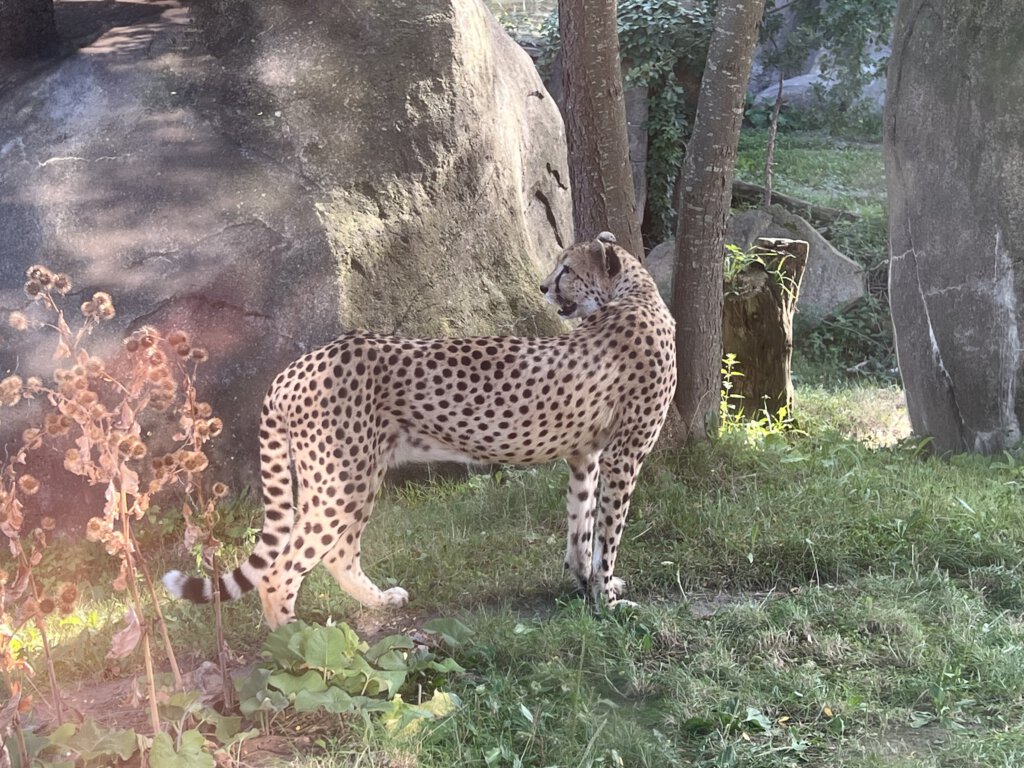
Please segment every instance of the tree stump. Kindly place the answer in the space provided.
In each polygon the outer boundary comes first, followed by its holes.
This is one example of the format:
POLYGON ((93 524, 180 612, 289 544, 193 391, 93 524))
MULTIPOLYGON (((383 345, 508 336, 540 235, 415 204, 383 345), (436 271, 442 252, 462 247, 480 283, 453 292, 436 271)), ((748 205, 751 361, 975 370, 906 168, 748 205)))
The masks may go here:
POLYGON ((726 286, 723 308, 723 348, 725 355, 734 355, 736 360, 733 370, 741 374, 732 379, 730 396, 738 396, 737 410, 749 418, 767 414, 771 418, 791 412, 793 399, 791 372, 793 317, 810 246, 806 241, 769 238, 758 238, 753 249, 763 263, 754 262, 743 270, 732 285, 726 286))

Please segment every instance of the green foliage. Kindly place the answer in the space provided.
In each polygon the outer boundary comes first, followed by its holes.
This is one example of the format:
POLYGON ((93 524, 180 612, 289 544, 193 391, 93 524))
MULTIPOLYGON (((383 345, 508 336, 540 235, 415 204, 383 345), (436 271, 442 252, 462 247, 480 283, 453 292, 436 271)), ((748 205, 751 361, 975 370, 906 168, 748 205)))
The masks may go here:
POLYGON ((751 415, 742 395, 735 392, 735 379, 744 375, 740 369, 740 362, 734 353, 729 353, 723 357, 721 373, 722 385, 719 409, 719 434, 739 436, 750 445, 763 445, 765 440, 776 439, 793 428, 793 421, 787 408, 783 406, 776 414, 771 414, 764 408, 751 415))
MULTIPOLYGON (((88 716, 82 724, 64 723, 46 735, 24 732, 31 765, 40 768, 104 767, 130 760, 141 753, 145 753, 147 764, 155 768, 213 768, 215 754, 227 757, 241 742, 258 734, 256 730, 242 731, 240 717, 225 716, 202 704, 198 693, 175 692, 163 698, 160 708, 161 719, 170 731, 158 733, 152 740, 130 729, 103 726, 88 716)), ((21 768, 16 750, 12 750, 13 768, 21 768)))
MULTIPOLYGON (((685 89, 678 79, 679 71, 688 72, 697 83, 696 75, 703 70, 712 26, 712 14, 706 2, 684 3, 679 0, 627 0, 618 4, 620 54, 625 65, 627 86, 646 86, 648 90, 648 150, 646 168, 648 190, 647 201, 650 211, 646 217, 650 224, 647 235, 657 243, 674 235, 676 218, 672 200, 675 181, 678 177, 693 116, 688 110, 685 89)), ((691 94, 692 103, 696 102, 695 94, 691 94)))
POLYGON ((752 266, 758 266, 784 291, 791 295, 793 288, 792 279, 781 268, 782 263, 790 256, 781 253, 778 257, 773 256, 771 264, 765 260, 764 255, 755 249, 745 250, 733 244, 726 244, 723 268, 723 276, 724 290, 726 294, 734 294, 740 290, 739 281, 740 276, 752 266))
POLYGON ((447 675, 464 671, 452 658, 440 660, 425 646, 416 644, 406 635, 387 636, 371 647, 360 639, 348 625, 323 626, 297 621, 278 628, 269 635, 261 651, 265 661, 249 675, 236 681, 241 712, 248 716, 260 716, 266 723, 270 716, 291 708, 298 712, 323 711, 334 714, 358 713, 366 717, 371 713, 381 713, 391 729, 404 730, 417 718, 431 718, 458 705, 458 700, 436 689, 447 675), (414 684, 434 691, 433 697, 417 705, 405 703, 399 693, 414 684))
MULTIPOLYGON (((649 239, 660 241, 674 235, 675 219, 672 197, 675 182, 678 177, 693 116, 687 105, 687 94, 679 79, 679 73, 689 73, 695 83, 704 66, 712 25, 712 12, 708 2, 687 3, 680 0, 624 0, 617 5, 620 55, 624 65, 626 86, 645 86, 648 90, 648 152, 646 161, 649 239)), ((557 13, 553 13, 542 26, 538 67, 546 77, 561 43, 558 30, 557 13)), ((693 104, 696 100, 695 94, 690 94, 693 104)))
MULTIPOLYGON (((876 138, 880 135, 881 123, 876 109, 857 102, 867 84, 884 72, 885 61, 876 66, 871 54, 890 40, 898 0, 831 0, 826 3, 808 2, 784 3, 793 15, 793 24, 786 33, 785 44, 781 44, 784 17, 768 4, 761 30, 765 64, 781 70, 786 77, 793 76, 815 50, 824 50, 819 63, 822 75, 832 84, 818 89, 819 108, 812 113, 788 116, 790 125, 804 129, 825 128, 837 135, 856 135, 876 138)), ((780 117, 780 128, 787 126, 780 117)), ((755 113, 752 120, 758 120, 761 116, 755 113)))
POLYGON ((825 319, 810 330, 803 330, 798 320, 796 332, 802 337, 801 348, 803 353, 821 361, 832 370, 884 378, 892 377, 896 374, 894 338, 887 304, 875 296, 869 295, 845 311, 825 319))

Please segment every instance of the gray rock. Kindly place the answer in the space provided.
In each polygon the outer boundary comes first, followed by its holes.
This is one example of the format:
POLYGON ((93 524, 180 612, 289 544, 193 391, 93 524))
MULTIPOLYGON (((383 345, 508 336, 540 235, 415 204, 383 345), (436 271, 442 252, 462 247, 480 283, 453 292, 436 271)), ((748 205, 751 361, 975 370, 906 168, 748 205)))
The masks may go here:
POLYGON ((989 0, 968 4, 944 0, 907 0, 900 4, 891 63, 884 135, 890 214, 890 296, 898 357, 911 423, 917 435, 931 436, 938 451, 999 452, 1020 442, 1024 401, 1020 331, 1024 285, 1019 269, 1024 262, 1024 139, 1020 119, 1024 96, 1024 59, 1019 52, 1024 33, 1024 0, 989 0))
MULTIPOLYGON (((842 311, 864 296, 866 292, 864 268, 835 249, 803 218, 775 204, 766 209, 752 209, 731 214, 727 227, 726 242, 747 250, 761 237, 794 239, 807 241, 810 245, 810 251, 799 294, 798 307, 802 325, 812 327, 826 317, 842 311)), ((669 296, 675 255, 675 243, 671 240, 656 246, 647 256, 646 263, 664 296, 669 296)))
MULTIPOLYGON (((219 471, 238 484, 252 478, 257 461, 255 438, 262 397, 275 373, 298 355, 352 327, 419 335, 552 332, 563 326, 542 304, 536 285, 572 234, 562 122, 531 63, 478 0, 384 2, 353 0, 326 5, 267 0, 241 1, 227 11, 215 2, 196 7, 196 25, 181 6, 106 32, 90 45, 0 96, 0 310, 22 308, 24 269, 37 261, 71 273, 80 288, 72 307, 99 288, 113 294, 119 316, 101 346, 111 350, 125 331, 143 323, 186 330, 210 351, 211 361, 200 386, 228 427, 214 448, 219 471)), ((0 346, 0 370, 53 370, 47 354, 5 338, 0 346)), ((22 425, 3 416, 0 437, 8 445, 22 425)))

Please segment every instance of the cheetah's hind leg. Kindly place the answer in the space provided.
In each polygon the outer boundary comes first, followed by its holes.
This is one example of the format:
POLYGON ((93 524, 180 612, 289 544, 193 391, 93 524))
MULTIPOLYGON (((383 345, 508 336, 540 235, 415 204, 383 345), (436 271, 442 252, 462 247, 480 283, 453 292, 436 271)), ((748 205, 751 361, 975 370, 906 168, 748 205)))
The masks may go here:
POLYGON ((365 607, 400 607, 408 603, 409 595, 405 589, 396 586, 382 591, 361 569, 361 536, 373 509, 375 495, 383 479, 385 461, 374 477, 360 508, 358 499, 351 500, 347 504, 356 505, 344 524, 340 526, 333 548, 324 560, 325 567, 343 590, 365 607))

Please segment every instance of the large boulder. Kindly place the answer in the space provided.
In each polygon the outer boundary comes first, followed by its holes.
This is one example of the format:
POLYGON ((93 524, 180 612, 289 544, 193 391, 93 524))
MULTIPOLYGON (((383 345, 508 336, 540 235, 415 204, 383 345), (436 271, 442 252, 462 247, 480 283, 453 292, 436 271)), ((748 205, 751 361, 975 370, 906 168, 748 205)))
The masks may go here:
POLYGON ((938 451, 998 452, 1019 442, 1024 408, 1020 331, 1024 293, 1024 135, 1020 120, 1024 103, 1024 60, 1020 48, 1024 35, 1024 0, 979 0, 970 4, 948 0, 904 0, 899 7, 890 69, 884 135, 890 214, 890 293, 897 352, 912 426, 917 434, 931 436, 938 451))
MULTIPOLYGON (((124 19, 76 53, 0 95, 0 309, 19 309, 27 302, 21 288, 26 267, 39 261, 72 274, 79 289, 74 306, 99 288, 112 293, 119 312, 110 336, 97 342, 110 350, 126 331, 143 323, 186 330, 209 350, 211 361, 200 386, 228 427, 215 448, 221 474, 241 483, 252 478, 257 464, 256 435, 261 400, 273 376, 290 360, 352 326, 415 335, 555 332, 563 326, 543 305, 536 285, 573 232, 562 122, 526 54, 512 42, 479 0, 288 2, 284 0, 225 1, 197 4, 195 23, 185 8, 167 1, 153 17, 124 19)), ((0 347, 0 370, 52 371, 48 353, 18 345, 7 333, 0 347)), ((7 444, 21 428, 5 416, 1 436, 7 444)))

